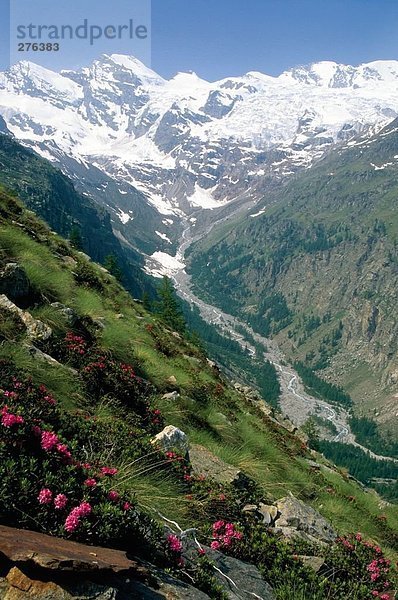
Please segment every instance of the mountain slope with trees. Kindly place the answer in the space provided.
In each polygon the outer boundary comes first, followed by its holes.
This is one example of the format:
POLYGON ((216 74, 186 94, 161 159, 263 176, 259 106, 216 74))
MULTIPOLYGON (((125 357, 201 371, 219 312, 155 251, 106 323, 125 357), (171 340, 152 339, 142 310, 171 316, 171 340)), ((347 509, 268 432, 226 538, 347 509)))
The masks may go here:
POLYGON ((352 397, 356 414, 376 419, 387 427, 394 427, 397 403, 398 371, 398 322, 395 309, 398 286, 398 219, 396 213, 396 199, 398 195, 398 120, 369 139, 359 139, 321 161, 311 169, 292 178, 281 188, 267 195, 262 203, 248 214, 214 228, 210 235, 190 249, 190 269, 197 293, 246 320, 257 331, 276 338, 289 359, 305 363, 319 375, 344 388, 352 397))

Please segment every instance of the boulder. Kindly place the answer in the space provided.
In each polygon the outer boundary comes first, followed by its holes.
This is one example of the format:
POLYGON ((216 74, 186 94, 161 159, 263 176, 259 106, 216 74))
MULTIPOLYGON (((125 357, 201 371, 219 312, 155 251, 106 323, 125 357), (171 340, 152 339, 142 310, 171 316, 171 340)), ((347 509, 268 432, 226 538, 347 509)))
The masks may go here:
POLYGON ((253 598, 260 600, 276 600, 271 587, 263 578, 259 570, 255 566, 225 555, 217 551, 209 549, 207 551, 208 556, 215 564, 218 570, 215 570, 215 576, 223 586, 223 590, 227 595, 230 600, 253 600, 253 598))
POLYGON ((170 377, 166 379, 166 382, 171 384, 173 385, 177 384, 177 380, 175 376, 171 375, 173 376, 170 376, 170 377))
MULTIPOLYGON (((299 500, 292 495, 280 499, 275 503, 280 515, 276 522, 276 527, 283 529, 287 528, 296 530, 307 534, 318 541, 329 543, 334 541, 337 535, 330 523, 317 511, 310 506, 299 500)), ((285 535, 287 532, 282 531, 285 535)))
POLYGON ((171 391, 173 392, 165 393, 162 397, 162 399, 169 400, 174 400, 180 397, 180 394, 176 391, 171 391))
POLYGON ((192 444, 189 451, 189 456, 192 467, 193 474, 199 476, 201 475, 223 484, 232 484, 238 487, 243 487, 250 479, 238 468, 226 463, 216 456, 203 446, 196 444, 192 444))
POLYGON ((100 547, 83 545, 79 543, 48 536, 40 533, 0 526, 0 598, 7 600, 106 600, 138 598, 142 600, 211 600, 206 594, 164 572, 150 564, 140 565, 136 561, 128 559, 124 552, 100 547))
POLYGON ((18 316, 25 325, 27 332, 27 336, 32 340, 47 340, 52 334, 52 329, 41 321, 33 318, 29 312, 23 310, 16 305, 4 295, 0 295, 0 307, 18 316))
POLYGON ((0 525, 0 554, 7 558, 10 562, 22 565, 33 566, 52 571, 88 573, 102 571, 123 572, 132 569, 137 572, 147 572, 135 562, 127 558, 126 554, 122 551, 93 546, 89 546, 31 531, 12 528, 0 525))
POLYGON ((322 557, 318 556, 311 556, 299 555, 299 559, 302 561, 305 566, 309 567, 316 573, 318 573, 324 564, 326 560, 322 557))
POLYGON ((29 297, 33 295, 33 290, 31 284, 25 271, 18 263, 7 263, 0 271, 0 293, 5 295, 14 302, 19 303, 21 300, 23 307, 28 306, 29 297))
POLYGON ((50 305, 54 308, 61 314, 65 321, 69 326, 73 327, 79 322, 79 318, 76 312, 72 308, 68 307, 63 304, 59 302, 55 302, 50 305))
POLYGON ((183 456, 187 453, 189 449, 189 444, 188 439, 186 435, 183 431, 176 427, 172 425, 168 425, 159 433, 154 438, 151 443, 159 447, 164 451, 173 450, 178 450, 183 456))

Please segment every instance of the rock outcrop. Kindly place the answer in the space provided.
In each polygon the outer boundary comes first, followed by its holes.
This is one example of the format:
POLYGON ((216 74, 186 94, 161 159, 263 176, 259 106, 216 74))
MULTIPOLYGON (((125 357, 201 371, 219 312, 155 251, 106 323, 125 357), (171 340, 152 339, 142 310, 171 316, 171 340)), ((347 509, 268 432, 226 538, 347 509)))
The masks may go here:
POLYGON ((0 598, 7 600, 110 600, 129 600, 133 598, 144 600, 210 600, 207 595, 193 587, 172 577, 151 565, 140 565, 127 557, 125 552, 80 544, 34 532, 0 526, 0 598))
POLYGON ((52 332, 51 328, 39 320, 35 319, 28 311, 24 311, 13 303, 6 295, 2 294, 0 297, 0 308, 1 308, 17 316, 24 324, 26 328, 28 337, 33 341, 38 340, 46 340, 51 336, 52 332))
POLYGON ((188 452, 189 446, 188 438, 185 433, 178 428, 172 425, 167 425, 161 432, 156 435, 152 441, 152 444, 158 446, 164 451, 175 450, 179 451, 183 456, 188 452))
POLYGON ((0 294, 4 294, 11 300, 19 305, 24 307, 28 306, 28 299, 32 297, 33 291, 30 281, 24 269, 17 263, 9 262, 0 271, 0 294))
POLYGON ((311 536, 312 540, 307 540, 317 542, 330 543, 334 541, 337 535, 330 523, 317 511, 313 508, 291 495, 283 498, 276 502, 276 506, 280 515, 277 519, 275 525, 286 537, 294 537, 295 534, 308 534, 303 537, 311 536))
POLYGON ((202 475, 212 479, 219 483, 226 484, 233 484, 238 487, 240 487, 248 481, 248 477, 239 469, 226 463, 216 456, 203 446, 196 444, 191 444, 189 452, 189 456, 192 467, 193 474, 198 476, 202 475))

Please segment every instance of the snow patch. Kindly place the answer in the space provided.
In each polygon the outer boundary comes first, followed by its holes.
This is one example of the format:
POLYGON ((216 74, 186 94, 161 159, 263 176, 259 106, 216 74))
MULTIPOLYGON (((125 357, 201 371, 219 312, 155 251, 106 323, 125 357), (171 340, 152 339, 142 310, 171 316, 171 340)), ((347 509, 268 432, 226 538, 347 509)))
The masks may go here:
POLYGON ((166 241, 171 244, 172 243, 171 241, 166 234, 164 234, 156 230, 155 231, 156 235, 157 235, 162 239, 166 241))

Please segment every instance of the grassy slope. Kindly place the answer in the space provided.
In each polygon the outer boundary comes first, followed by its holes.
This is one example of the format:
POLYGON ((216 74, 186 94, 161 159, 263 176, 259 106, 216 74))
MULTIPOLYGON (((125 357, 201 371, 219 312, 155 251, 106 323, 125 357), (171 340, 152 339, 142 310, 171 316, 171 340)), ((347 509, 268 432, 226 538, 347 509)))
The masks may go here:
MULTIPOLYGON (((155 385, 158 402, 168 423, 181 427, 193 441, 207 446, 212 452, 253 476, 262 490, 265 498, 274 499, 291 492, 317 508, 343 533, 358 530, 381 544, 390 554, 394 554, 394 537, 398 528, 398 517, 395 507, 382 506, 379 497, 372 493, 366 493, 354 482, 341 473, 326 466, 319 472, 313 472, 305 461, 310 455, 298 439, 279 427, 255 409, 208 365, 205 358, 193 344, 178 340, 150 314, 138 304, 107 274, 97 266, 90 265, 103 287, 102 293, 77 283, 73 273, 75 266, 66 256, 85 261, 59 237, 48 230, 45 225, 3 191, 0 196, 0 259, 15 260, 24 266, 31 280, 48 300, 61 302, 74 308, 80 316, 88 316, 103 323, 101 345, 125 361, 138 361, 145 376, 155 385), (167 353, 160 352, 148 325, 160 331, 167 353), (161 394, 174 388, 179 390, 181 397, 173 402, 161 400, 161 394), (178 383, 171 385, 167 380, 173 375, 178 383), (196 393, 198 389, 206 389, 206 395, 196 393)), ((36 381, 46 385, 67 411, 83 406, 82 389, 78 379, 63 366, 52 366, 32 358, 22 344, 23 338, 2 322, 0 332, 5 339, 0 347, 0 357, 11 357, 19 367, 27 369, 36 381)), ((141 504, 147 508, 159 510, 169 518, 178 520, 183 525, 192 525, 192 505, 186 500, 184 491, 176 483, 164 480, 161 473, 142 474, 139 469, 129 468, 124 485, 133 487, 141 504)), ((65 326, 47 303, 31 311, 61 334, 65 326)), ((98 418, 111 420, 117 417, 114 407, 105 404, 91 409, 98 418)))

